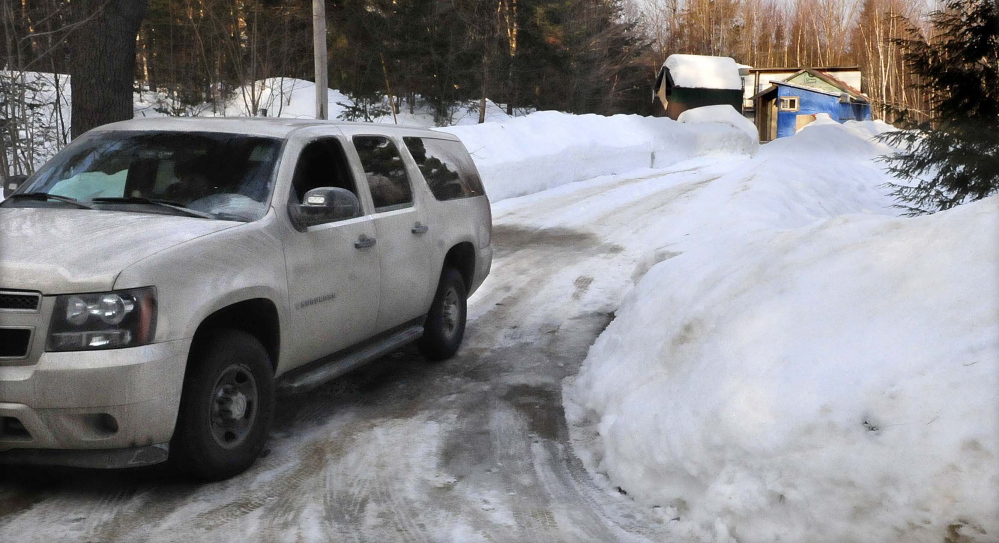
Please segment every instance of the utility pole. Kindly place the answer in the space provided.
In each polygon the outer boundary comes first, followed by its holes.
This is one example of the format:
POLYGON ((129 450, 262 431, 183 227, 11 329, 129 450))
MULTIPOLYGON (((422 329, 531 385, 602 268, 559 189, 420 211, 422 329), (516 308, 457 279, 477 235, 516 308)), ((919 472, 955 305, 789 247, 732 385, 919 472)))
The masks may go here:
POLYGON ((315 65, 316 109, 316 119, 328 120, 328 93, 327 54, 325 0, 313 0, 313 18, 315 65))

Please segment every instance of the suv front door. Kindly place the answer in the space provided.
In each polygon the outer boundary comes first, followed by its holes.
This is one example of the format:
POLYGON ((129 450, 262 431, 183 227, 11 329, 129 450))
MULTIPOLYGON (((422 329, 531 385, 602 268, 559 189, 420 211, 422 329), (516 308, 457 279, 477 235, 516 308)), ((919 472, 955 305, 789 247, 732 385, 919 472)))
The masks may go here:
MULTIPOLYGON (((292 365, 296 366, 346 348, 373 335, 379 306, 380 270, 378 253, 373 241, 376 235, 373 219, 362 210, 359 216, 341 221, 302 227, 290 234, 284 245, 288 279, 290 313, 292 317, 295 359, 292 365)), ((361 198, 339 139, 330 137, 314 139, 304 145, 297 159, 289 202, 289 214, 295 222, 292 206, 300 203, 305 193, 313 188, 326 187, 345 188, 361 198)))

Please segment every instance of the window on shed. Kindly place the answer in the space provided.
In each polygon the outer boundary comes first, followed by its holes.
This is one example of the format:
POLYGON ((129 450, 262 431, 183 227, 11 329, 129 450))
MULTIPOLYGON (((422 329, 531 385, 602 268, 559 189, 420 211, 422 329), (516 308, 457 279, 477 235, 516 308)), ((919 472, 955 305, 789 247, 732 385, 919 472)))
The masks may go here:
POLYGON ((790 96, 786 97, 780 97, 780 111, 799 111, 799 97, 795 96, 790 96))
POLYGON ((367 178, 376 212, 392 210, 412 206, 413 202, 413 195, 403 161, 394 143, 387 138, 379 136, 354 136, 353 141, 367 178))
POLYGON ((433 138, 406 137, 404 141, 435 197, 440 201, 479 196, 486 194, 471 158, 460 142, 433 138))

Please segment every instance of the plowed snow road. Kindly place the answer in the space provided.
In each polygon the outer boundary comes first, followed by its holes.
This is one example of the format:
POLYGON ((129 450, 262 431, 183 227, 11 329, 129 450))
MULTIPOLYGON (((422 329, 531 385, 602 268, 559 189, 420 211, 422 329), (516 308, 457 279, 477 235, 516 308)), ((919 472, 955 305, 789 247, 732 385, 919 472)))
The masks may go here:
POLYGON ((669 539, 665 520, 591 477, 574 454, 562 410, 561 384, 564 377, 576 374, 589 346, 609 321, 640 260, 650 246, 668 258, 669 239, 657 244, 655 237, 677 209, 737 162, 700 160, 663 171, 599 178, 495 204, 493 273, 470 302, 465 345, 457 358, 438 364, 425 363, 413 349, 405 349, 311 393, 281 400, 267 454, 247 474, 210 486, 177 481, 161 470, 118 472, 0 467, 0 542, 106 541, 315 541, 426 542, 449 541, 532 542, 660 541, 669 539))

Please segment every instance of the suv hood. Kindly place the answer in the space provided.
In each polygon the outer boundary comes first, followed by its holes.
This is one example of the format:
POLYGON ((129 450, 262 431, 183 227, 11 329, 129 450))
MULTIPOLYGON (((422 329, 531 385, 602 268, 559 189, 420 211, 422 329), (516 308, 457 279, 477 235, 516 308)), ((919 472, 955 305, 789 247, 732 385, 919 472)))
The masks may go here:
POLYGON ((47 295, 111 290, 118 274, 126 267, 146 257, 180 243, 243 224, 238 222, 128 212, 50 208, 0 208, 0 289, 35 290, 47 295))

